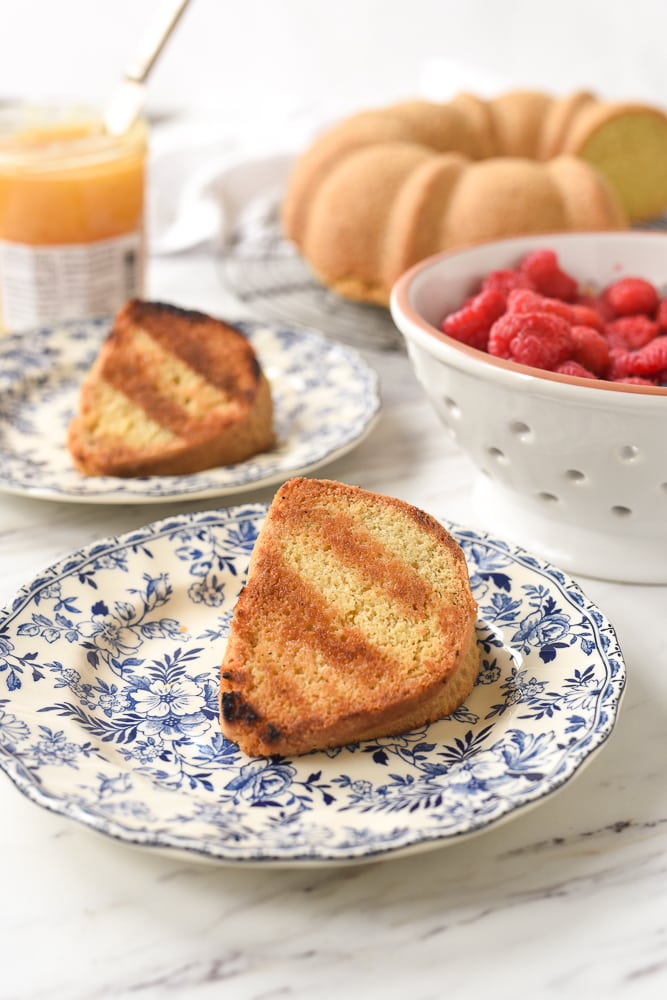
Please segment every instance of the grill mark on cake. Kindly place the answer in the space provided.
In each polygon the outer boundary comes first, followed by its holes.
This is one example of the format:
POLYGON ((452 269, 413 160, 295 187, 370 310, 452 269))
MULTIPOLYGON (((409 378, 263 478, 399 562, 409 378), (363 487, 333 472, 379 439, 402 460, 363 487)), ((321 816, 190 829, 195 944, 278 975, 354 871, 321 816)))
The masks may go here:
MULTIPOLYGON (((200 424, 207 411, 215 409, 218 414, 228 408, 231 421, 237 412, 237 404, 179 358, 175 357, 145 331, 131 328, 131 340, 122 351, 110 352, 104 363, 102 376, 106 382, 145 412, 147 416, 176 435, 185 437, 200 424)), ((115 333, 114 338, 125 336, 115 333)))
POLYGON ((380 584, 385 592, 409 614, 423 613, 432 595, 432 588, 413 568, 395 557, 380 543, 367 533, 360 531, 353 518, 342 513, 329 514, 322 526, 322 534, 337 556, 348 565, 360 570, 365 577, 380 584))
MULTIPOLYGON (((298 575, 289 565, 269 566, 259 565, 258 570, 262 576, 255 599, 269 617, 278 622, 279 639, 281 643, 294 644, 295 648, 310 649, 318 653, 336 671, 348 675, 353 668, 372 680, 380 680, 393 666, 387 655, 367 640, 359 628, 347 625, 344 629, 337 610, 316 588, 298 575), (285 614, 285 592, 290 593, 289 614, 285 614), (280 587, 273 581, 280 577, 280 587)), ((279 681, 285 688, 290 687, 288 678, 281 676, 279 681)), ((393 667, 398 670, 398 663, 394 660, 393 667)))
POLYGON ((130 459, 135 453, 132 449, 137 445, 135 433, 137 427, 141 427, 141 447, 169 447, 175 436, 170 430, 151 418, 141 406, 133 401, 123 392, 117 389, 106 380, 99 379, 92 385, 83 389, 90 409, 86 426, 87 432, 107 441, 106 447, 110 449, 112 440, 114 454, 118 457, 125 455, 130 459))
POLYGON ((163 397, 150 386, 144 383, 139 384, 133 380, 123 379, 122 372, 114 371, 110 376, 108 380, 115 389, 121 392, 133 403, 142 409, 153 421, 169 431, 176 436, 182 436, 184 428, 188 421, 188 415, 182 408, 163 397))
POLYGON ((176 306, 172 304, 159 301, 154 301, 148 302, 136 300, 132 300, 129 304, 130 311, 135 314, 140 311, 143 317, 159 322, 161 315, 166 314, 183 321, 191 323, 205 323, 208 318, 203 312, 176 306))
POLYGON ((454 540, 436 519, 421 509, 412 506, 397 498, 387 496, 386 500, 389 506, 393 506, 399 513, 415 523, 419 530, 429 534, 449 550, 451 558, 458 562, 463 561, 463 556, 454 540))
POLYGON ((176 357, 230 399, 236 399, 250 404, 255 397, 261 372, 261 366, 245 335, 235 327, 192 310, 183 310, 173 306, 167 307, 166 322, 162 304, 139 301, 133 301, 128 308, 129 321, 142 327, 154 341, 170 354, 176 357), (226 355, 221 359, 210 347, 212 324, 223 327, 227 333, 226 355), (183 328, 186 324, 190 329, 187 337, 183 336, 183 328))
MULTIPOLYGON (((455 541, 437 520, 426 512, 407 503, 398 498, 385 496, 382 500, 387 507, 393 507, 399 515, 407 518, 414 523, 420 532, 426 532, 434 538, 438 544, 446 547, 449 551, 450 558, 460 565, 464 563, 463 555, 455 541)), ((315 515, 318 508, 314 505, 319 503, 324 511, 329 508, 321 503, 321 492, 317 487, 317 481, 299 478, 299 488, 303 495, 304 501, 302 506, 295 505, 294 516, 307 522, 309 517, 315 515)), ((357 527, 356 522, 351 517, 351 526, 357 527)), ((332 503, 336 503, 335 490, 332 496, 332 503)), ((280 513, 280 517, 285 517, 284 508, 280 513)))
POLYGON ((283 512, 286 528, 295 534, 306 530, 309 536, 316 537, 320 546, 325 545, 333 551, 338 559, 373 583, 379 585, 391 600, 400 606, 408 614, 416 617, 424 614, 433 597, 433 590, 429 583, 411 566, 392 555, 387 549, 368 532, 360 528, 352 516, 339 512, 332 512, 322 508, 309 510, 306 521, 302 512, 296 511, 283 512))

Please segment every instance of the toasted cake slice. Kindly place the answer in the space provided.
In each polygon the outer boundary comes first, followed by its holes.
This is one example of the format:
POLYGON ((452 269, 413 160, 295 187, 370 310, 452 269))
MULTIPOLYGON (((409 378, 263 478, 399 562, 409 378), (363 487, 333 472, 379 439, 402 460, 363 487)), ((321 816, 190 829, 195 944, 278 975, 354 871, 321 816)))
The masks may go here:
POLYGON ((471 593, 466 562, 459 545, 435 519, 405 502, 332 481, 298 478, 285 483, 275 495, 251 556, 247 581, 235 608, 221 671, 220 711, 222 732, 250 756, 291 755, 404 732, 451 714, 469 696, 480 666, 475 631, 477 607, 471 593))
POLYGON ((81 387, 78 412, 69 425, 67 444, 76 467, 86 475, 140 476, 185 474, 241 461, 272 446, 274 439, 270 385, 247 338, 236 328, 202 313, 134 299, 117 313, 111 330, 81 387))

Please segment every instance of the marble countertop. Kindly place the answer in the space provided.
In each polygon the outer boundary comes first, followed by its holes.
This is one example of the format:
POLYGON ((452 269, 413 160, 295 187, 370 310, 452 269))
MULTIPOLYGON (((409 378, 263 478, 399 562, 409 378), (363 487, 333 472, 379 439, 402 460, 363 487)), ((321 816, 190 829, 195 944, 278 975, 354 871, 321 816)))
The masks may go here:
MULTIPOLYGON (((242 868, 191 863, 119 844, 28 802, 4 776, 0 776, 0 1000, 68 1000, 125 997, 331 998, 340 996, 434 1000, 445 995, 477 997, 659 997, 667 987, 667 725, 667 647, 660 624, 667 608, 667 587, 617 584, 581 577, 576 580, 615 626, 629 671, 626 697, 612 738, 576 779, 536 808, 472 838, 408 857, 356 865, 289 869, 242 868)), ((434 412, 424 400, 402 351, 362 351, 379 373, 384 404, 382 420, 360 447, 323 469, 327 476, 400 497, 442 517, 477 527, 469 502, 474 469, 442 432, 434 412)), ((165 505, 111 506, 56 503, 0 495, 0 606, 40 569, 99 537, 125 532, 171 513, 209 508, 211 500, 165 505)), ((242 314, 225 296, 211 259, 202 255, 152 261, 149 276, 150 295, 234 317, 242 314)), ((247 491, 232 502, 270 500, 273 488, 247 491)))

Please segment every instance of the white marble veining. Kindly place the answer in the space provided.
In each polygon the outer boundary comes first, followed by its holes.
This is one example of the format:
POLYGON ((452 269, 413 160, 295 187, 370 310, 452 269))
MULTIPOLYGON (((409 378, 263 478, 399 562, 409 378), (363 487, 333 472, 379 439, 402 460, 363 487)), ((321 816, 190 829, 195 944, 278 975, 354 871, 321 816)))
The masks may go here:
MULTIPOLYGON (((667 588, 613 584, 581 577, 577 581, 615 625, 624 653, 630 680, 613 737, 571 783, 539 806, 472 838, 401 859, 348 866, 290 869, 192 864, 122 845, 31 804, 0 774, 0 1000, 102 1000, 119 997, 226 997, 255 1000, 363 997, 369 1000, 434 1000, 447 996, 514 998, 662 997, 667 987, 667 649, 664 633, 667 588)), ((469 501, 473 470, 444 433, 421 393, 402 352, 363 352, 380 374, 385 409, 379 425, 356 450, 321 470, 328 476, 401 497, 438 515, 478 527, 469 501)), ((115 507, 47 502, 0 495, 0 605, 41 568, 98 537, 123 532, 172 512, 211 508, 211 501, 115 507)), ((149 294, 233 317, 239 314, 223 294, 212 262, 203 255, 152 263, 149 294)), ((251 490, 231 502, 269 500, 274 489, 251 490)))

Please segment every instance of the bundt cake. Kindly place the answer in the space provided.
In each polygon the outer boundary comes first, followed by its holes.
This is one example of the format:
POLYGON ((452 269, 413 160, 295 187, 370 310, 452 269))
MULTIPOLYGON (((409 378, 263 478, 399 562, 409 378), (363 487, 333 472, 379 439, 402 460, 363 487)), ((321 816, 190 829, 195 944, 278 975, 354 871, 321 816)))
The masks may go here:
POLYGON ((222 732, 251 756, 298 754, 409 731, 454 712, 470 694, 480 669, 475 627, 477 607, 471 593, 466 563, 459 545, 434 518, 404 502, 334 481, 296 478, 279 488, 253 549, 247 581, 236 605, 221 669, 220 714, 222 732))
POLYGON ((529 91, 508 93, 487 101, 465 93, 442 105, 418 100, 354 115, 328 130, 295 162, 282 205, 282 227, 322 282, 345 297, 386 304, 393 283, 406 268, 434 252, 507 236, 560 231, 617 229, 658 216, 667 205, 667 116, 655 108, 640 104, 605 102, 584 91, 562 98, 529 91))
POLYGON ((186 474, 238 462, 271 447, 274 441, 271 390, 250 343, 240 331, 211 316, 165 304, 135 300, 128 302, 116 315, 111 330, 81 386, 78 411, 69 426, 67 444, 76 468, 86 475, 138 476, 186 474))

